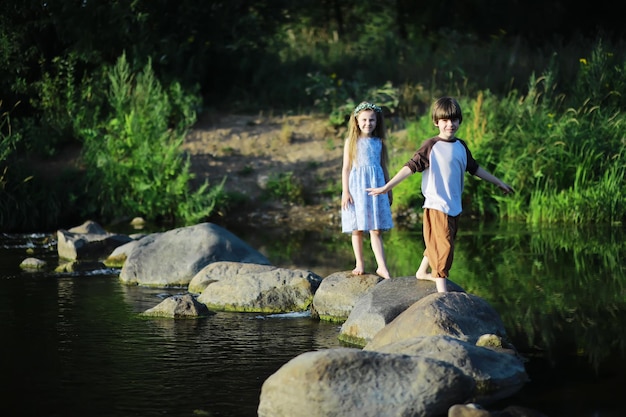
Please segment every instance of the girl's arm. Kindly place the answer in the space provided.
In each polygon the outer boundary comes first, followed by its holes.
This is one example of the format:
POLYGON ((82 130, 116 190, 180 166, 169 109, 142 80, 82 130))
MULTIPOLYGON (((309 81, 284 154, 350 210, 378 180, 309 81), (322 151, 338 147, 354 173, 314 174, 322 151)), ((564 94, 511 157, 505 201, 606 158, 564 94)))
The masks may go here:
POLYGON ((351 165, 350 156, 349 150, 348 139, 346 139, 344 145, 343 157, 342 176, 342 190, 341 205, 342 209, 346 209, 350 204, 353 204, 353 200, 351 195, 349 191, 349 177, 351 169, 351 165))
POLYGON ((511 186, 510 186, 481 167, 480 166, 474 174, 474 175, 487 181, 497 186, 506 194, 513 193, 514 191, 511 186))

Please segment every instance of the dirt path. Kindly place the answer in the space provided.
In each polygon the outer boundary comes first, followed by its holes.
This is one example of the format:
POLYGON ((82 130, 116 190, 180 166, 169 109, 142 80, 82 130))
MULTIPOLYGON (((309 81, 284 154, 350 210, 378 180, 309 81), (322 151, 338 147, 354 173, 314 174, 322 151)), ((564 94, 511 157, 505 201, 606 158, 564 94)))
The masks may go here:
POLYGON ((344 130, 338 131, 330 126, 327 119, 313 116, 262 116, 204 114, 188 135, 182 148, 190 155, 193 171, 199 184, 207 180, 214 186, 225 178, 225 190, 244 196, 250 203, 244 210, 228 213, 225 222, 251 220, 261 223, 289 223, 291 227, 319 227, 319 223, 333 223, 337 221, 340 204, 340 181, 344 130), (267 201, 263 198, 268 179, 280 174, 292 173, 294 179, 302 185, 306 199, 306 204, 293 205, 275 200, 267 201))

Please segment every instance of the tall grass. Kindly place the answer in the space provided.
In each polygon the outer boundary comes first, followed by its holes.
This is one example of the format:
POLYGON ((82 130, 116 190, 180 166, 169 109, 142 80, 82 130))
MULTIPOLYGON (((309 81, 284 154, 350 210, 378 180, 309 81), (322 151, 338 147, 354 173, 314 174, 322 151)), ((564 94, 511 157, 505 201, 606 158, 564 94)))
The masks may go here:
MULTIPOLYGON (((626 143, 623 135, 624 115, 622 111, 623 100, 615 87, 622 87, 624 63, 615 63, 600 43, 589 59, 580 59, 580 70, 574 83, 576 93, 588 95, 583 99, 580 95, 571 96, 558 92, 556 70, 550 66, 540 77, 530 76, 526 94, 513 89, 506 97, 498 98, 488 90, 478 91, 475 95, 459 97, 465 114, 458 136, 466 140, 474 156, 484 168, 513 186, 515 194, 506 197, 500 195, 497 188, 487 182, 467 178, 464 199, 464 210, 474 216, 526 221, 531 223, 558 222, 588 223, 593 222, 622 223, 626 215, 624 182, 626 163, 624 158, 626 143)), ((408 139, 406 143, 393 143, 391 169, 399 169, 426 138, 434 136, 430 114, 425 111, 417 121, 408 125, 408 139)), ((421 204, 418 181, 411 181, 409 185, 401 184, 394 193, 394 204, 397 211, 421 204)))

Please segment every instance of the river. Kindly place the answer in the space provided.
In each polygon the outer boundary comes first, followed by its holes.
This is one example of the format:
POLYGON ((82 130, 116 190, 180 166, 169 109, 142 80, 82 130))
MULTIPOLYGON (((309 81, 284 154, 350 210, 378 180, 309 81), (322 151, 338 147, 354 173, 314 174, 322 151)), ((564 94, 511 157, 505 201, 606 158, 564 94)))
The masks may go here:
MULTIPOLYGON (((57 265, 54 234, 0 234, 0 357, 2 361, 2 414, 6 416, 69 417, 190 416, 255 417, 262 382, 292 358, 304 352, 342 346, 336 339, 341 325, 317 321, 304 314, 275 315, 220 313, 198 320, 144 319, 137 314, 159 303, 163 298, 182 291, 123 286, 117 279, 120 270, 105 268, 87 273, 57 273, 49 268, 39 272, 23 272, 18 264, 29 255, 57 265)), ((624 226, 530 228, 525 225, 465 224, 459 233, 451 279, 468 291, 488 300, 501 315, 510 338, 528 361, 526 365, 531 380, 518 394, 488 408, 495 410, 514 404, 538 410, 550 417, 624 417, 626 406, 621 396, 626 382, 626 288, 624 226)), ((268 257, 277 266, 308 269, 323 277, 335 271, 352 269, 354 261, 348 236, 333 231, 303 232, 246 229, 234 232, 268 257)), ((413 275, 423 248, 420 230, 396 229, 384 235, 388 261, 393 276, 413 275)), ((373 270, 373 256, 366 240, 367 261, 373 270)))

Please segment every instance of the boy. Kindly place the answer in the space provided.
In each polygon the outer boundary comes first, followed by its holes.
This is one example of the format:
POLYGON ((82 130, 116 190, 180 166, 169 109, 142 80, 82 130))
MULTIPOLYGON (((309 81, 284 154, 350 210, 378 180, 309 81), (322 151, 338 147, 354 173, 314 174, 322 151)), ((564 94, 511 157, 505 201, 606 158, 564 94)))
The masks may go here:
POLYGON ((423 231, 425 246, 424 257, 416 273, 417 279, 434 279, 438 292, 447 292, 447 280, 453 259, 455 237, 457 232, 459 216, 462 210, 462 194, 464 187, 464 175, 466 171, 499 187, 506 194, 512 193, 514 189, 479 166, 473 157, 465 142, 455 136, 462 121, 462 110, 457 100, 451 97, 441 97, 432 106, 432 120, 439 130, 439 135, 425 141, 413 156, 398 172, 391 180, 381 187, 367 189, 369 195, 378 195, 388 192, 406 178, 417 172, 422 172, 421 190, 425 198, 424 204, 423 231), (429 265, 432 273, 426 273, 429 265))

